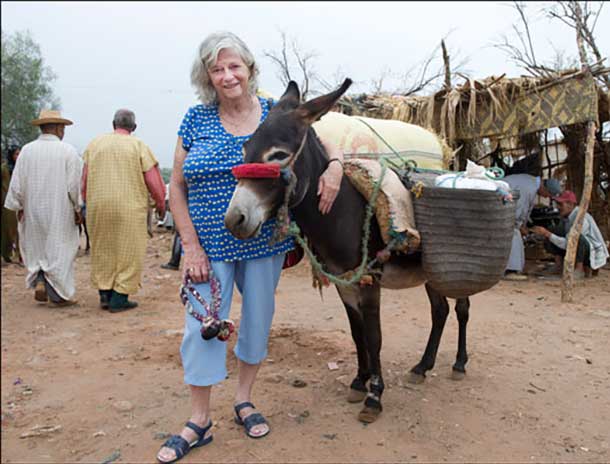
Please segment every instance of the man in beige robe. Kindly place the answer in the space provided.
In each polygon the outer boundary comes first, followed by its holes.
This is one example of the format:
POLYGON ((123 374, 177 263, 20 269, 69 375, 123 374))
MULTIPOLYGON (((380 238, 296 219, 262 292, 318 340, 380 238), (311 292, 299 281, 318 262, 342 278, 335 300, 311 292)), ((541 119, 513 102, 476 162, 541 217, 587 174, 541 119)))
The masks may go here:
POLYGON ((114 313, 136 308, 137 302, 128 300, 128 295, 136 293, 140 286, 147 241, 147 213, 149 192, 155 201, 159 215, 163 217, 165 208, 165 187, 157 161, 149 147, 141 140, 130 134, 136 129, 135 114, 128 110, 123 109, 116 112, 113 121, 114 132, 99 136, 89 143, 84 153, 83 194, 87 207, 87 221, 91 242, 91 282, 99 291, 101 307, 114 313))

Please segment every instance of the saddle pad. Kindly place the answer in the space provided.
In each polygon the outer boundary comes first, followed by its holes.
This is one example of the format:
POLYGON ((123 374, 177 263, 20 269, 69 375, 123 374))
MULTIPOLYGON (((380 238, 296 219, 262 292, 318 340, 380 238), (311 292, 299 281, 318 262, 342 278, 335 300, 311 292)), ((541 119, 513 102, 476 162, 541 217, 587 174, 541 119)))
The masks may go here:
MULTIPOLYGON (((376 217, 380 227, 382 238, 387 246, 393 239, 397 240, 391 250, 404 252, 417 249, 420 243, 420 235, 416 229, 411 195, 395 172, 388 168, 385 173, 376 203, 376 217)), ((357 190, 369 201, 373 193, 377 180, 381 177, 382 167, 378 161, 367 159, 351 159, 344 162, 344 171, 348 178, 357 190)))

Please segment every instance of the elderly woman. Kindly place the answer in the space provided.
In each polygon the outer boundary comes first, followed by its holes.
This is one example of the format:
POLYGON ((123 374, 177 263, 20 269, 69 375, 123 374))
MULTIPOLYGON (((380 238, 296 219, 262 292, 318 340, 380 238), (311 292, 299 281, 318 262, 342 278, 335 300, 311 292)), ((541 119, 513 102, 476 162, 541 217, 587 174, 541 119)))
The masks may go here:
MULTIPOLYGON (((186 295, 185 332, 181 347, 185 383, 190 386, 192 410, 190 419, 181 433, 170 438, 158 452, 157 459, 162 463, 173 462, 181 458, 193 448, 207 444, 212 441, 210 405, 211 387, 226 378, 226 343, 216 338, 204 340, 201 335, 202 322, 194 315, 206 315, 205 302, 213 308, 220 298, 218 319, 228 318, 234 283, 242 295, 241 323, 234 352, 238 361, 238 374, 234 408, 236 422, 244 426, 246 434, 252 438, 260 438, 268 434, 270 429, 263 415, 257 411, 251 401, 252 389, 261 363, 267 355, 267 343, 275 307, 274 296, 286 252, 295 247, 291 239, 269 246, 276 220, 266 221, 257 237, 242 241, 233 237, 224 225, 224 215, 236 185, 230 169, 243 162, 242 146, 267 116, 271 105, 269 101, 256 96, 258 69, 252 54, 241 39, 228 31, 210 34, 201 44, 190 77, 203 104, 189 108, 179 129, 171 182, 170 208, 183 244, 185 276, 192 282, 186 295), (213 277, 220 285, 220 290, 209 281, 213 277)), ((320 200, 319 207, 322 214, 330 211, 340 185, 342 174, 342 162, 330 163, 321 178, 319 188, 320 200)), ((342 154, 336 147, 322 140, 331 159, 342 160, 342 154)))

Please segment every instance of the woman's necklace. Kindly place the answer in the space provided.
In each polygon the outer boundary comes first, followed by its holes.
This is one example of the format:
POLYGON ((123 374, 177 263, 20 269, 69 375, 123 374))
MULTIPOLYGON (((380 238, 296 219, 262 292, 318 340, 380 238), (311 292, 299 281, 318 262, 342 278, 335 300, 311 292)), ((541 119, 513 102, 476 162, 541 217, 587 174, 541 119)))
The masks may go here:
POLYGON ((240 114, 244 114, 245 115, 237 119, 233 119, 225 114, 224 115, 221 107, 219 107, 219 115, 222 122, 228 126, 236 129, 240 129, 251 120, 254 113, 256 113, 257 117, 256 119, 258 122, 260 115, 258 115, 259 106, 252 102, 252 106, 240 114))

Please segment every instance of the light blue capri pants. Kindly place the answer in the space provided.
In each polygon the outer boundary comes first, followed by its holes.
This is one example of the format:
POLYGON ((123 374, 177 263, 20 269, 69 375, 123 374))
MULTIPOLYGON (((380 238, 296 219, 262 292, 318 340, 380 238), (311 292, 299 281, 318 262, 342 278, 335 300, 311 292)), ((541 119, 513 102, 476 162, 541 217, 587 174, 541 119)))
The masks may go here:
MULTIPOLYGON (((237 358, 248 364, 258 364, 264 360, 267 355, 268 338, 275 308, 275 290, 279 281, 285 256, 283 253, 276 256, 232 262, 211 261, 211 267, 221 286, 221 307, 219 315, 220 319, 229 318, 234 282, 242 296, 242 310, 237 342, 233 351, 237 358)), ((201 323, 185 310, 185 329, 180 351, 184 370, 184 380, 187 385, 209 386, 219 383, 227 377, 226 362, 227 343, 217 339, 203 340, 200 333, 201 323)), ((211 304, 210 283, 194 284, 197 290, 208 304, 211 304)), ((201 304, 187 291, 189 301, 199 313, 206 314, 201 304)))

